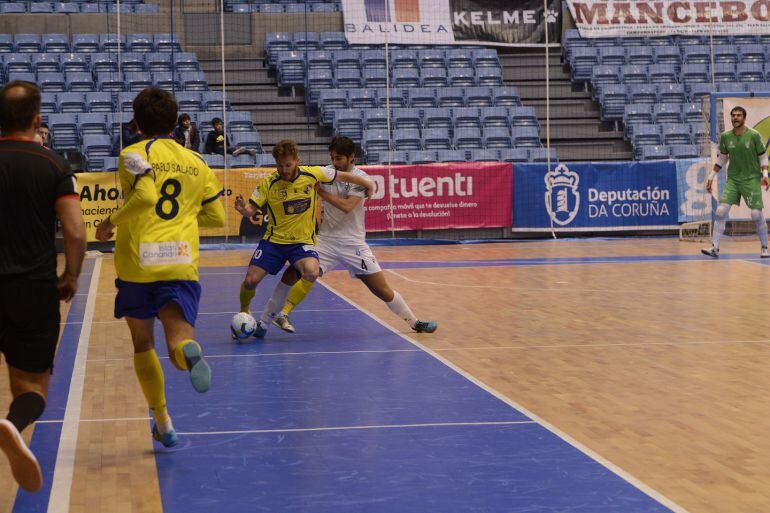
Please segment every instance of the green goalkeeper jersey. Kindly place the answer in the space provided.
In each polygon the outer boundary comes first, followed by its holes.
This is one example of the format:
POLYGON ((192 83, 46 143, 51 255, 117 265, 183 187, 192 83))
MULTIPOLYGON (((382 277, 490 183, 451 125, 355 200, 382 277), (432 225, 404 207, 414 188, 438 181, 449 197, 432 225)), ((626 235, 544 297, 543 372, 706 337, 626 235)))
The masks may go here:
POLYGON ((719 148, 720 153, 729 155, 728 178, 735 181, 743 183, 761 178, 759 157, 766 152, 761 135, 755 130, 747 127, 744 133, 739 136, 734 134, 733 130, 723 132, 720 137, 719 148))

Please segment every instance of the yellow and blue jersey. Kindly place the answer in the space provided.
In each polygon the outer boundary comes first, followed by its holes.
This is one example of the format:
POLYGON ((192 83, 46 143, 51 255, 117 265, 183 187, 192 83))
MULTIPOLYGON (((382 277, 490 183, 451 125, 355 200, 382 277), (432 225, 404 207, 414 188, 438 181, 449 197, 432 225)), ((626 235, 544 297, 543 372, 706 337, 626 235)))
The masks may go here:
POLYGON ((315 183, 332 183, 336 177, 336 171, 333 167, 299 166, 297 177, 292 181, 285 181, 277 171, 258 183, 249 201, 260 208, 268 207, 269 223, 263 238, 277 244, 315 244, 316 201, 315 183))
POLYGON ((171 280, 198 280, 199 236, 198 214, 206 204, 217 200, 224 192, 222 186, 201 156, 183 147, 170 138, 163 137, 139 142, 125 148, 121 153, 118 166, 119 177, 126 201, 130 199, 138 180, 153 180, 158 198, 154 206, 120 224, 117 230, 115 253, 115 265, 118 278, 125 281, 144 283, 171 280), (130 162, 138 157, 149 162, 149 169, 139 170, 130 162))

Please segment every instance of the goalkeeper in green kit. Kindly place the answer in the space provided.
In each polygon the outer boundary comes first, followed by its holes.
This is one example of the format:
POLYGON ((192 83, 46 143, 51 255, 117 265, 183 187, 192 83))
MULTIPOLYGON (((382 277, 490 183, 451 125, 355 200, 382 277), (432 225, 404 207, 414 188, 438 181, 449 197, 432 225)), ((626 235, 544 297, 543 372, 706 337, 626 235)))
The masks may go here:
POLYGON ((760 258, 770 257, 768 250, 768 228, 763 212, 762 186, 767 190, 770 186, 770 179, 768 179, 768 159, 761 135, 755 130, 745 126, 746 110, 737 105, 731 112, 732 130, 726 131, 720 135, 719 146, 719 154, 713 170, 706 183, 706 190, 711 193, 714 176, 729 162, 728 176, 716 212, 711 249, 701 249, 702 254, 715 258, 719 257, 719 242, 724 233, 730 210, 732 205, 738 205, 742 196, 751 213, 751 217, 755 224, 761 243, 760 258))

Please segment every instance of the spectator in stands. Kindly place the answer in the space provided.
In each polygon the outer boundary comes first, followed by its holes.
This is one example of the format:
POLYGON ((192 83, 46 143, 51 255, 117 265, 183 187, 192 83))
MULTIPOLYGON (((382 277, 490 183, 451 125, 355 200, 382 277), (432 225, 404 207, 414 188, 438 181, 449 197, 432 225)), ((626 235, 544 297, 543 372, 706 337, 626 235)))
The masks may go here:
POLYGON ((41 123, 37 131, 37 134, 40 138, 40 144, 46 148, 50 148, 49 137, 49 126, 45 123, 41 123))
POLYGON ((179 116, 177 125, 172 134, 173 138, 182 146, 197 152, 200 151, 200 139, 197 127, 193 123, 189 114, 184 113, 179 116))
POLYGON ((223 120, 215 116, 211 122, 214 129, 208 135, 205 144, 205 152, 208 154, 215 154, 224 155, 225 141, 227 148, 227 153, 236 156, 245 153, 250 153, 253 157, 257 153, 255 149, 243 147, 233 148, 229 140, 223 130, 223 120))
POLYGON ((138 126, 135 120, 131 119, 128 124, 121 124, 122 136, 122 142, 120 137, 116 136, 113 141, 112 150, 112 156, 119 156, 122 149, 138 141, 143 137, 139 131, 138 126))

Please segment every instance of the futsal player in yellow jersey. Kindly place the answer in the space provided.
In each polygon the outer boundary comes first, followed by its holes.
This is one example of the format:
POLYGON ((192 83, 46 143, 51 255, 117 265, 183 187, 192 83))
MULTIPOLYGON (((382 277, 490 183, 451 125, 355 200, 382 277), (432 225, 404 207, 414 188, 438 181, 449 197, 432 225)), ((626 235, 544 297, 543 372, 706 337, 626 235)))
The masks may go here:
POLYGON ((143 136, 142 140, 125 148, 120 155, 118 173, 125 196, 125 204, 101 222, 97 230, 98 240, 109 240, 117 226, 115 257, 117 295, 115 301, 115 318, 125 317, 130 330, 134 347, 134 365, 137 377, 154 417, 153 437, 167 447, 177 444, 177 437, 166 407, 163 372, 154 348, 154 317, 160 318, 165 334, 170 362, 179 369, 188 371, 194 389, 202 394, 210 388, 211 371, 203 357, 201 347, 193 338, 201 290, 198 280, 199 228, 224 226, 225 214, 220 197, 224 192, 221 185, 200 155, 179 145, 169 135, 176 123, 178 107, 174 97, 166 91, 156 88, 146 88, 133 101, 134 117, 143 136))
MULTIPOLYGON (((339 172, 334 169, 315 166, 299 166, 299 152, 297 144, 290 140, 282 140, 272 150, 276 162, 277 172, 259 182, 248 202, 239 194, 235 199, 235 209, 243 215, 250 217, 260 208, 266 207, 269 217, 269 224, 252 258, 240 292, 241 311, 248 312, 256 287, 267 274, 277 274, 286 262, 296 269, 300 276, 309 282, 315 282, 319 275, 319 259, 314 247, 316 240, 316 184, 333 182, 337 180, 364 187, 367 197, 373 188, 372 182, 366 178, 347 172, 339 172)), ((265 307, 254 334, 258 338, 264 337, 270 318, 281 310, 292 286, 280 283, 265 307)))

